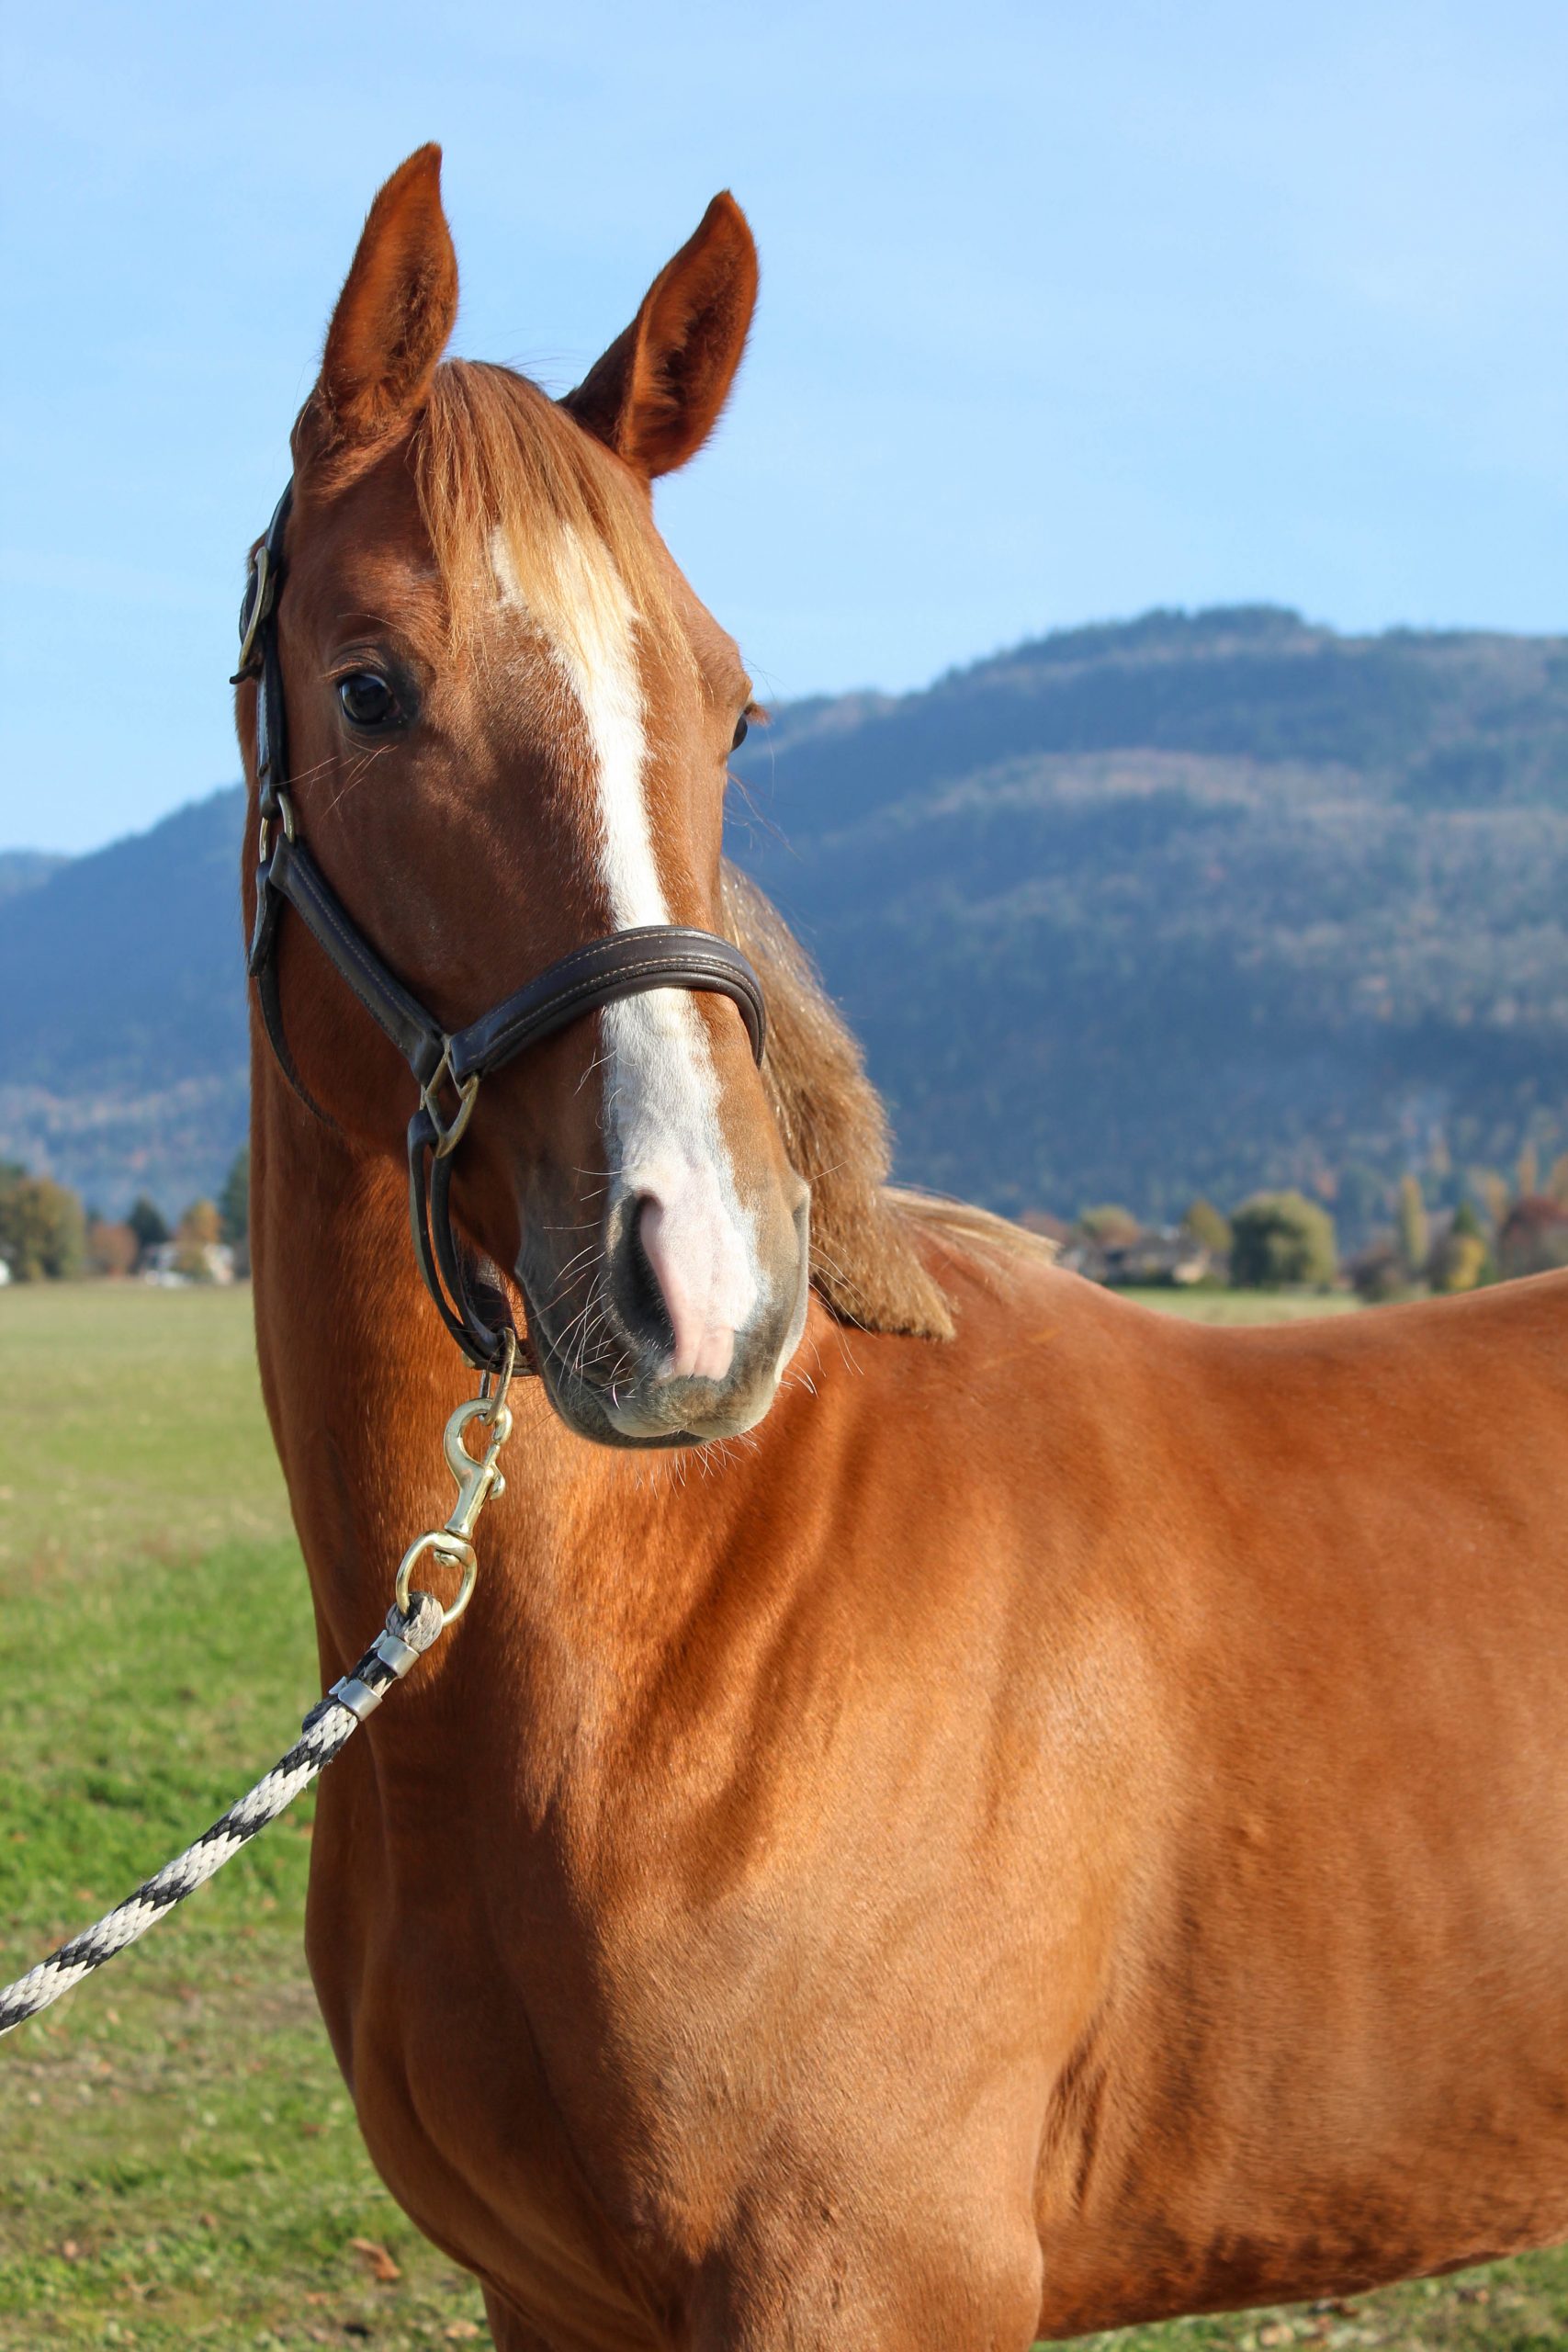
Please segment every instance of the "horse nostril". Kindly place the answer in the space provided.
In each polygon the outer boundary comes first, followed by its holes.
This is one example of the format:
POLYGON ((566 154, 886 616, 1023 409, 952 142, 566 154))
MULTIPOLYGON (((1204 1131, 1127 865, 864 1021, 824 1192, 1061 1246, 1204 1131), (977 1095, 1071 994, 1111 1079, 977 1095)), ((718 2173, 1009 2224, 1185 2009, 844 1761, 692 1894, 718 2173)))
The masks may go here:
POLYGON ((666 1334, 664 1377, 725 1379, 734 1361, 736 1306, 723 1304, 715 1286, 715 1263, 720 1237, 703 1220, 671 1212, 657 1194, 639 1194, 632 1225, 638 1258, 652 1283, 666 1334))
POLYGON ((626 1222, 620 1286, 623 1317, 631 1334, 651 1340, 662 1353, 671 1352, 675 1345, 675 1332, 662 1290, 643 1242, 642 1225, 645 1209, 656 1204, 649 1194, 637 1196, 626 1222))

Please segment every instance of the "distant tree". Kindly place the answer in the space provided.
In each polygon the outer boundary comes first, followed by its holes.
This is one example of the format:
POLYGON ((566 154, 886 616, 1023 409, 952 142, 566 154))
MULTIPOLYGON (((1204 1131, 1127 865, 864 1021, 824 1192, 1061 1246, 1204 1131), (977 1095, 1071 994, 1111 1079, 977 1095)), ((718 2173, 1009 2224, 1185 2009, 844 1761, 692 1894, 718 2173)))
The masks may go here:
POLYGON ((1338 1268, 1334 1222, 1326 1211, 1295 1191, 1257 1193, 1237 1209, 1232 1219, 1231 1272, 1233 1284, 1248 1289, 1302 1285, 1325 1285, 1332 1282, 1338 1268))
POLYGON ((1350 1261, 1346 1270, 1356 1295, 1368 1304, 1381 1303, 1398 1297, 1407 1286, 1398 1242, 1393 1233, 1386 1230, 1376 1237, 1350 1261))
POLYGON ((175 1271, 198 1280, 209 1278, 211 1269, 209 1252, 221 1238, 220 1212, 213 1201, 204 1199, 192 1204, 181 1217, 175 1237, 175 1249, 174 1262, 175 1271))
POLYGON ((230 1168, 217 1203, 220 1226, 220 1238, 231 1246, 243 1245, 248 1234, 250 1154, 247 1146, 236 1155, 230 1168))
POLYGON ((1190 1204, 1182 1220, 1183 1227, 1195 1242, 1216 1257, 1229 1256, 1233 1238, 1231 1222, 1208 1200, 1201 1195, 1190 1204))
POLYGON ((1499 1272, 1506 1280, 1568 1266, 1568 1207, 1540 1194, 1523 1197, 1513 1204, 1498 1233, 1496 1253, 1499 1272))
POLYGON ((1511 1204, 1511 1197, 1506 1180, 1494 1170, 1482 1169, 1472 1171, 1472 1182, 1483 1201, 1495 1233, 1500 1230, 1508 1215, 1511 1204))
POLYGON ((46 1178, 30 1176, 19 1164, 4 1163, 0 1165, 0 1254, 9 1266, 13 1278, 20 1282, 78 1279, 85 1270, 85 1222, 81 1204, 75 1193, 46 1178))
POLYGON ((249 1213, 250 1155, 248 1146, 235 1155, 218 1201, 222 1238, 232 1250, 235 1273, 243 1277, 250 1274, 249 1213))
POLYGON ((1117 1204, 1106 1204, 1081 1210, 1076 1223, 1078 1232, 1088 1239, 1104 1248, 1125 1247, 1137 1240, 1142 1233, 1142 1224, 1130 1211, 1117 1204))
POLYGON ((1407 1280, 1416 1281, 1425 1273, 1430 1250, 1429 1223, 1418 1177, 1408 1171, 1400 1182, 1396 1212, 1398 1242, 1403 1267, 1407 1280))
POLYGON ((128 1222, 107 1220, 97 1216, 88 1221, 86 1234, 87 1262, 92 1272, 101 1276, 122 1279, 134 1270, 140 1252, 138 1238, 128 1222))
POLYGON ((1471 1290, 1487 1279, 1492 1270, 1490 1252, 1479 1216, 1472 1204, 1464 1200, 1456 1210, 1448 1229, 1433 1249, 1428 1270, 1434 1289, 1446 1295, 1471 1290))
POLYGON ((168 1225, 155 1204, 144 1194, 133 1203, 126 1220, 137 1239, 140 1260, 144 1260, 152 1250, 167 1242, 172 1238, 168 1225))

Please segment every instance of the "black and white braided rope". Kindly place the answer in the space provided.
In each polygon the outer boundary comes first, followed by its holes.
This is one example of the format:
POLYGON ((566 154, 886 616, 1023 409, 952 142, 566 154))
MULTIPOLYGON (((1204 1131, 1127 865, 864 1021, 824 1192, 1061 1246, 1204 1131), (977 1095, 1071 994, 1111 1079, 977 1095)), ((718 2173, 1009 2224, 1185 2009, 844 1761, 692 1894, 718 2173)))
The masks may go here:
POLYGON ((446 1621, 441 1603, 427 1594, 413 1593, 410 1611, 389 1611, 385 1629, 348 1675, 342 1678, 303 1720, 299 1739, 256 1784, 194 1842, 98 1922, 66 1943, 17 1981, 0 1988, 0 2035, 52 2004, 90 1973, 131 1943, 234 1856, 251 1838, 279 1815, 340 1751, 388 1690, 441 1634, 446 1621))

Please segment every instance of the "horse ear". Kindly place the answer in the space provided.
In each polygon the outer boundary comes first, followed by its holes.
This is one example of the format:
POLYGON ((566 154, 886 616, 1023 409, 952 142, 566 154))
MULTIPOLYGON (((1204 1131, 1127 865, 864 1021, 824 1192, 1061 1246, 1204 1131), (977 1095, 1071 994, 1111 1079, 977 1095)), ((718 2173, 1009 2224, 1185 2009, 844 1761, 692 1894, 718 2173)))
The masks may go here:
POLYGON ((455 322, 457 300, 457 260, 440 198, 441 148, 431 142, 409 157, 383 186, 374 201, 329 328, 320 376, 295 428, 296 461, 373 445, 408 422, 422 405, 455 322))
POLYGON ((707 439, 723 406, 742 356, 755 304, 759 273, 755 245, 743 212, 725 191, 713 198, 695 233, 656 277, 634 321, 600 358, 583 382, 560 403, 583 426, 645 476, 657 477, 683 465, 707 439))

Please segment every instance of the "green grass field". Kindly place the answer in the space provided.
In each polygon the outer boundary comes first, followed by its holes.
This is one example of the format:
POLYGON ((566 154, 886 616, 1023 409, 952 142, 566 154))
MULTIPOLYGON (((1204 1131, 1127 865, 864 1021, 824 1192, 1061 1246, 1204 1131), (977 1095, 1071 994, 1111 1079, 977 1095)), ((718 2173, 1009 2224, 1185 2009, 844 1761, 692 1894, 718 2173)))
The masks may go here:
MULTIPOLYGON (((0 1677, 0 1982, 99 1914, 221 1810, 287 1744, 317 1688, 308 1594, 257 1394, 246 1295, 101 1285, 0 1293, 0 1585, 6 1647, 0 1677)), ((315 2013, 299 1949, 310 1811, 308 1798, 144 1942, 0 2047, 0 2352, 40 2352, 46 2346, 405 2347, 489 2342, 476 2290, 402 2219, 371 2173, 315 2013)), ((1568 2345, 1568 2250, 1318 2311, 1261 2313, 1095 2339, 1122 2352, 1193 2352, 1291 2344, 1533 2352, 1568 2345)), ((1219 1313, 1234 1301, 1152 1294, 1148 1302, 1219 1313)))
POLYGON ((1293 1292, 1277 1293, 1168 1287, 1127 1290, 1121 1295, 1145 1306, 1201 1322, 1238 1326, 1292 1321, 1359 1310, 1360 1302, 1349 1292, 1293 1292))

